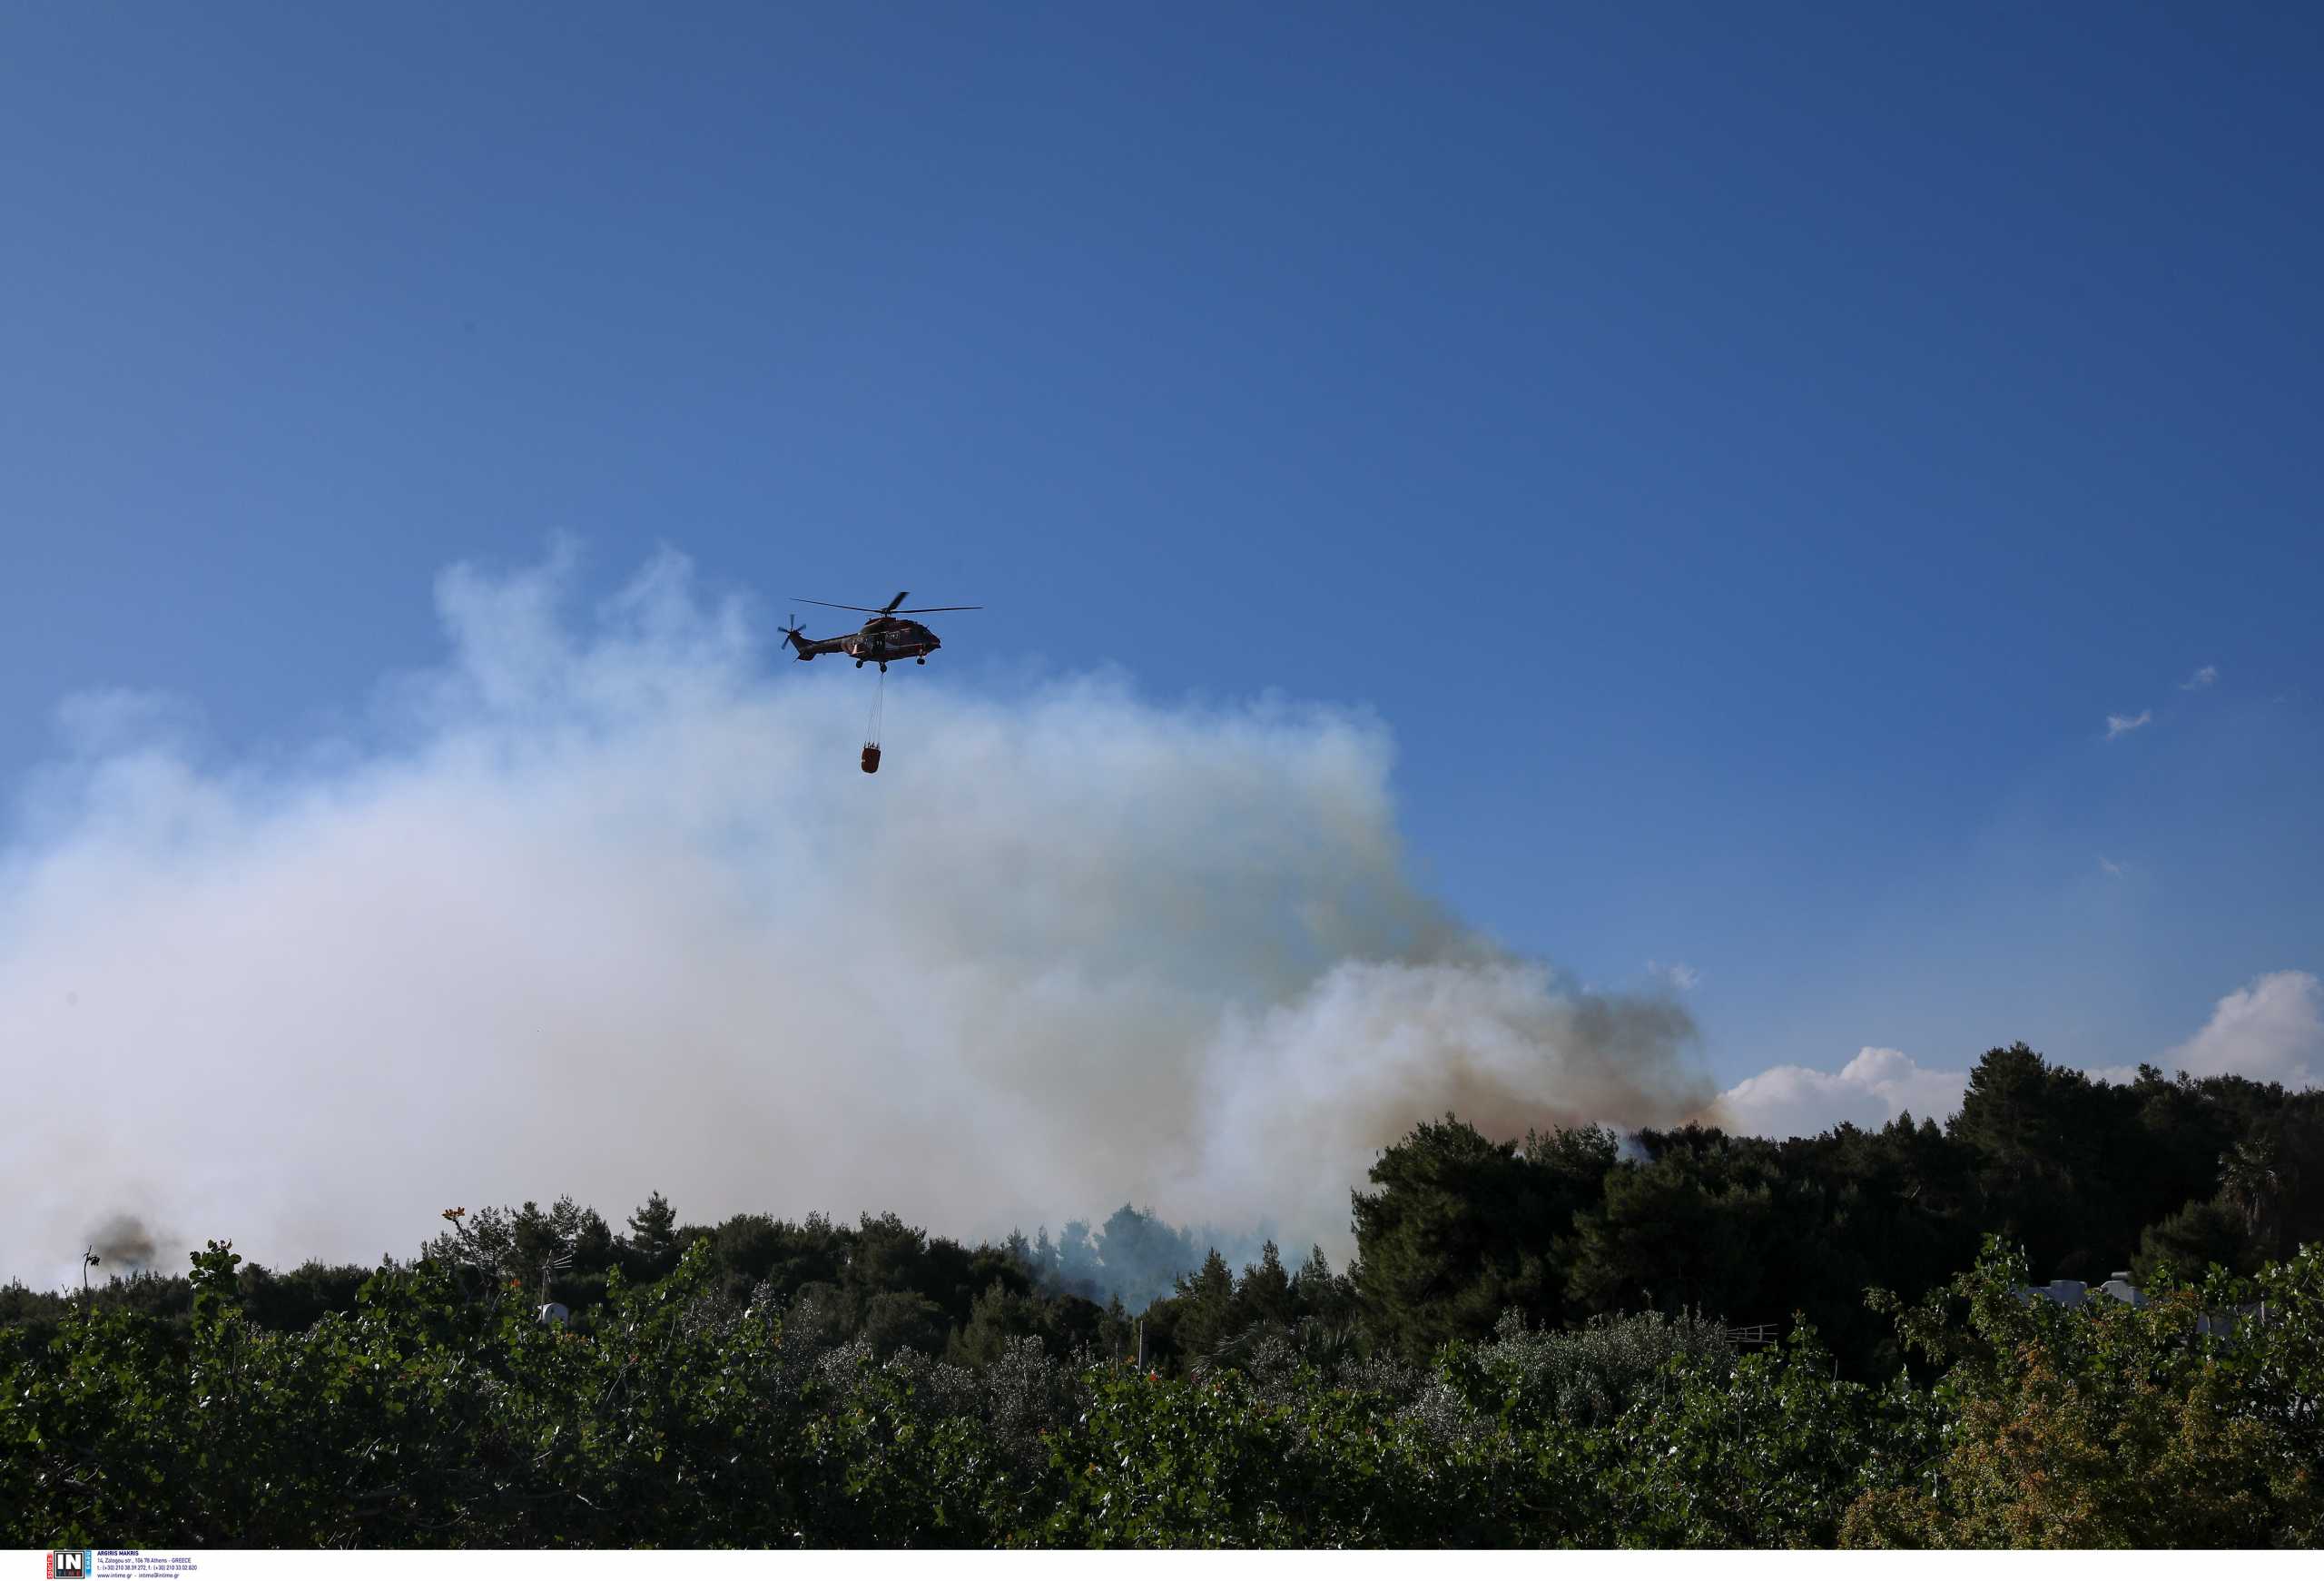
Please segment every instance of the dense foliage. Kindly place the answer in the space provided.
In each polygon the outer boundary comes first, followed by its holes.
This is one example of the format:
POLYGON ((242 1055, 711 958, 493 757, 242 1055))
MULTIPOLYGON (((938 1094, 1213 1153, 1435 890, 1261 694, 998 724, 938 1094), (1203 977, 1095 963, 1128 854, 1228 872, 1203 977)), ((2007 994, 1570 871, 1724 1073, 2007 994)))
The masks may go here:
POLYGON ((0 1523, 12 1545, 1059 1544, 2313 1545, 2324 1526, 2324 1097, 2230 1080, 2098 1082, 2017 1047, 1987 1054, 1956 1119, 1771 1143, 1697 1127, 1630 1139, 1587 1128, 1500 1144, 1449 1116, 1385 1150, 1354 1203, 1359 1260, 1340 1273, 1317 1250, 1292 1268, 1267 1244, 1242 1270, 1146 1212, 973 1248, 880 1217, 684 1224, 657 1194, 615 1230, 576 1202, 459 1211, 411 1263, 270 1272, 213 1243, 186 1277, 113 1279, 84 1295, 0 1289, 0 1523), (2072 1309, 2022 1298, 2029 1280, 2136 1268, 2154 1301, 2072 1309), (1787 1344, 1738 1348, 1730 1324, 1784 1323, 1787 1344))
POLYGON ((829 1336, 808 1297, 732 1294, 701 1240, 659 1281, 632 1286, 617 1273, 586 1328, 539 1321, 523 1290, 470 1291, 434 1259, 367 1280, 355 1309, 289 1331, 261 1329, 239 1307, 239 1260, 221 1244, 195 1256, 193 1309, 183 1333, 125 1306, 84 1308, 39 1348, 15 1331, 0 1366, 0 1524, 9 1545, 1354 1545, 2285 1544, 2324 1537, 2324 1258, 2309 1250, 2245 1288, 2174 1289, 2142 1310, 2106 1301, 2079 1311, 2019 1299, 2024 1264, 1991 1250, 1975 1271, 1893 1317, 1944 1372, 1933 1388, 1849 1382, 1807 1329, 1780 1349, 1735 1356, 1717 1326, 1649 1314, 1552 1333, 1505 1316, 1490 1341, 1447 1343, 1427 1368, 1267 1339, 1232 1368, 1197 1367, 1187 1378, 1059 1359, 1034 1337, 1009 1340, 979 1369, 829 1336), (2263 1299, 2268 1320, 2223 1317, 2263 1299))
POLYGON ((1987 1232, 2024 1247, 2036 1278, 2101 1281, 2122 1270, 2146 1280, 2162 1266, 2249 1273, 2324 1235, 2324 1095, 2230 1077, 2167 1080, 2149 1067, 2122 1084, 2049 1063, 2023 1044, 1988 1052, 1973 1071, 1961 1112, 1945 1127, 1907 1116, 1873 1131, 1845 1125, 1816 1137, 1777 1141, 1698 1126, 1640 1133, 1627 1150, 1609 1132, 1583 1129, 1500 1145, 1454 1119, 1423 1126, 1383 1156, 1354 1205, 1360 1256, 1354 1277, 1365 1326, 1410 1351, 1483 1332, 1504 1308, 1552 1326, 1640 1308, 1711 1310, 1737 1325, 1778 1323, 1805 1311, 1853 1378, 1885 1378, 1905 1359, 1892 1329, 1863 1304, 1871 1286, 1917 1298, 1970 1263, 1987 1232))

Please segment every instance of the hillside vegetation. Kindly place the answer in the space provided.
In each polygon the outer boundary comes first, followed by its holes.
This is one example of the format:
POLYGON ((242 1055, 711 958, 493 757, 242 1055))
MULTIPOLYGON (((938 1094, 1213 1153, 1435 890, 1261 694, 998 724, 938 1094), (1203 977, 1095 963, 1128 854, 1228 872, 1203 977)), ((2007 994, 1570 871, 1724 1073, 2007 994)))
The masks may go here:
POLYGON ((1386 1149, 1354 1203, 1358 1260, 1335 1272, 1318 1251, 1288 1268, 1270 1245, 1238 1274, 1147 1213, 973 1249, 883 1218, 684 1225, 657 1196, 613 1230, 573 1201, 458 1215, 410 1262, 268 1272, 212 1242, 185 1277, 113 1280, 87 1297, 0 1290, 0 1527, 16 1546, 1059 1544, 2309 1545, 2324 1536, 2324 1114, 2318 1096, 2230 1080, 2100 1083, 2017 1047, 1987 1054, 1957 1119, 1776 1143, 1695 1129, 1618 1140, 1587 1128, 1500 1144, 1449 1117, 1386 1149), (2070 1310, 2020 1296, 2026 1282, 2137 1266, 2153 1301, 2070 1310), (1140 1310, 1100 1295, 1175 1262, 1183 1270, 1140 1310), (1779 1323, 1785 1343, 1738 1347, 1731 1325, 1779 1323), (539 1320, 545 1295, 572 1309, 566 1321, 539 1320))

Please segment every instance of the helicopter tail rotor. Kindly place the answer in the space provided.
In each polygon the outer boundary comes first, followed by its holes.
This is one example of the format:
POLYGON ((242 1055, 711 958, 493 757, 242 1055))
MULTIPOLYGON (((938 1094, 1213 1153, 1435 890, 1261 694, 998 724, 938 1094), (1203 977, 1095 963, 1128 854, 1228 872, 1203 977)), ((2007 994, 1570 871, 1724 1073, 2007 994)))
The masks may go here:
POLYGON ((788 617, 793 623, 783 628, 785 644, 797 649, 797 657, 803 661, 810 659, 814 656, 808 648, 803 636, 803 627, 796 623, 796 616, 788 617))

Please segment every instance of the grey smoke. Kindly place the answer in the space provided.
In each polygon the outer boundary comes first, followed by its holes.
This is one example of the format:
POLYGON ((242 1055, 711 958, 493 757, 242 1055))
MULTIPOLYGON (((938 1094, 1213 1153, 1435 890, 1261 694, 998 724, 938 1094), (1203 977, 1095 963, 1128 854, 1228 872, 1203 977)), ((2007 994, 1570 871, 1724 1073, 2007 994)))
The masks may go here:
MULTIPOLYGON (((1045 1227, 1032 1247, 1032 1258, 1065 1291, 1099 1301, 1115 1297, 1134 1313, 1143 1311, 1153 1300, 1170 1294, 1179 1278, 1193 1274, 1213 1250, 1236 1272, 1261 1261, 1267 1236, 1262 1231, 1230 1231, 1213 1225, 1175 1226, 1125 1203, 1095 1227, 1086 1220, 1070 1220, 1051 1242, 1045 1227)), ((1305 1249, 1284 1254, 1286 1270, 1297 1268, 1304 1260, 1305 1249)))
POLYGON ((737 604, 705 601, 683 559, 665 555, 593 615, 576 620, 566 562, 499 578, 457 567, 437 588, 451 655, 441 669, 386 683, 364 735, 252 763, 207 759, 184 709, 134 697, 76 701, 64 756, 34 779, 0 865, 0 1026, 23 1114, 38 1117, 45 1146, 0 1162, 0 1277, 69 1271, 88 1222, 122 1204, 271 1262, 409 1252, 449 1202, 510 1202, 569 1191, 616 1219, 658 1186, 686 1217, 891 1210, 947 1233, 1000 1233, 1135 1201, 1178 1222, 1275 1223, 1294 1260, 1314 1240, 1344 1259, 1348 1194, 1381 1145, 1449 1108, 1502 1134, 1569 1122, 1669 1124, 1716 1096, 1688 1057, 1692 1024, 1670 1000, 1584 993, 1479 937, 1409 881, 1395 830, 1389 734, 1364 714, 1265 701, 1227 707, 1157 707, 1108 678, 1077 678, 1002 697, 967 691, 933 667, 890 680, 887 762, 875 780, 854 768, 868 674, 774 661, 737 604))
POLYGON ((157 1236, 136 1215, 115 1213, 106 1218, 90 1238, 90 1246, 100 1260, 99 1268, 108 1272, 127 1274, 154 1269, 161 1246, 157 1236))

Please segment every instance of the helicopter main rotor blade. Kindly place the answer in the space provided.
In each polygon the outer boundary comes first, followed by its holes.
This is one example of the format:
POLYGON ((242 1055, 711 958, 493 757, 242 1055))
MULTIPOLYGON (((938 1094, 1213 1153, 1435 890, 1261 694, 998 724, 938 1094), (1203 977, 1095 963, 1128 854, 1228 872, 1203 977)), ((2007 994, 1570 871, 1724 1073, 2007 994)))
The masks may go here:
POLYGON ((887 605, 882 607, 877 613, 885 614, 893 613, 908 595, 908 591, 900 592, 891 598, 887 605))
POLYGON ((801 598, 798 601, 823 607, 876 615, 910 614, 982 609, 982 606, 928 607, 899 609, 894 605, 875 608, 871 607, 854 606, 801 598))

